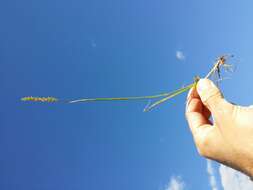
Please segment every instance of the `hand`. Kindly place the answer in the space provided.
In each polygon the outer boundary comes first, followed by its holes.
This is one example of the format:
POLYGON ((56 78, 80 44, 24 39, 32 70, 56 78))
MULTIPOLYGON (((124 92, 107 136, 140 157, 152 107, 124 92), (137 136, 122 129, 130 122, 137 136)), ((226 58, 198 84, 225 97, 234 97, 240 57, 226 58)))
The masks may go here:
POLYGON ((249 107, 243 107, 232 104, 225 100, 219 89, 214 84, 214 83, 207 79, 201 79, 198 83, 196 88, 192 88, 188 95, 186 110, 186 116, 197 148, 200 155, 219 162, 241 171, 249 176, 253 177, 253 108, 249 107), (212 117, 212 121, 210 120, 210 116, 212 117))

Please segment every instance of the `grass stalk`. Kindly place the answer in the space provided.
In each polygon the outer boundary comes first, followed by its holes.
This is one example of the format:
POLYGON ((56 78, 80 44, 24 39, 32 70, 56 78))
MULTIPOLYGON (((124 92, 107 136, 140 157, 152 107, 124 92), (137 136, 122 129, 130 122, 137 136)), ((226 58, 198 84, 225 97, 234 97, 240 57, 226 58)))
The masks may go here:
MULTIPOLYGON (((199 78, 200 77, 196 77, 193 83, 172 92, 157 94, 158 95, 142 96, 123 97, 103 98, 87 98, 68 101, 66 102, 69 103, 79 103, 83 102, 104 101, 120 101, 139 100, 148 100, 161 98, 160 100, 156 101, 144 109, 144 113, 145 112, 149 111, 161 104, 176 96, 185 92, 196 86, 198 82, 199 78)), ((206 78, 210 78, 215 72, 219 71, 220 67, 224 65, 226 58, 225 56, 220 56, 222 57, 219 57, 214 65, 205 77, 206 78)), ((44 102, 49 102, 49 103, 58 101, 58 99, 54 97, 35 97, 29 96, 31 97, 24 97, 20 99, 23 101, 44 102)))

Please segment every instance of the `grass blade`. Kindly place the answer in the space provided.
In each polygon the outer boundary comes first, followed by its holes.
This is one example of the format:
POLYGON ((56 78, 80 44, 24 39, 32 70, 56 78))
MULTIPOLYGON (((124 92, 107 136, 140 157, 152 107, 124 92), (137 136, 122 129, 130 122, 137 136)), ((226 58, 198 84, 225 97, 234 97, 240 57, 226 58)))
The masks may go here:
POLYGON ((153 99, 158 98, 165 97, 171 94, 172 93, 162 93, 162 94, 147 96, 138 96, 128 97, 124 97, 108 98, 90 98, 74 100, 70 101, 69 103, 87 102, 94 101, 117 101, 134 100, 142 100, 153 99))
POLYGON ((189 90, 196 85, 196 82, 193 83, 185 87, 179 89, 169 94, 169 95, 162 99, 152 104, 148 107, 144 109, 144 112, 147 112, 151 110, 157 106, 174 97, 180 94, 189 90))

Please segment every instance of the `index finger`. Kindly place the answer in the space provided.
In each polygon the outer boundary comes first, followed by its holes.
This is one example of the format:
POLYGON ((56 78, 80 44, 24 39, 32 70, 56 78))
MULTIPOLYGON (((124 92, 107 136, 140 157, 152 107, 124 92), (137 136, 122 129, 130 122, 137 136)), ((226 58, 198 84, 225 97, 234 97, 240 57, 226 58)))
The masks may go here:
POLYGON ((207 113, 207 111, 200 98, 197 92, 196 88, 192 88, 189 93, 188 95, 186 109, 186 117, 190 128, 193 135, 196 134, 197 130, 202 126, 210 125, 211 124, 209 120, 210 113, 207 113))

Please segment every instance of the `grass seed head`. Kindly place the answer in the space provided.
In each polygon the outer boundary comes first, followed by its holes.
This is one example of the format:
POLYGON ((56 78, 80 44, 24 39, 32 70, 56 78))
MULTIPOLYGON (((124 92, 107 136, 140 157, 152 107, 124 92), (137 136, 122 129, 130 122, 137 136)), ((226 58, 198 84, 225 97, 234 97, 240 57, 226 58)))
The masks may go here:
POLYGON ((57 98, 53 97, 38 97, 28 96, 30 97, 25 97, 21 98, 22 101, 26 101, 37 102, 46 102, 50 103, 57 102, 58 100, 57 98))

